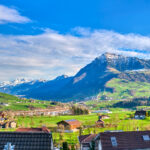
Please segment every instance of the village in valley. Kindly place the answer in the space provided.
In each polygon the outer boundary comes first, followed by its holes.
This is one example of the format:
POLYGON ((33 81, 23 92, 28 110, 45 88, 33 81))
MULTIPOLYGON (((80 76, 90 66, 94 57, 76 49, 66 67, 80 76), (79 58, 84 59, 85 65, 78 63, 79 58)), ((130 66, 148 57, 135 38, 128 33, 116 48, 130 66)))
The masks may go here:
MULTIPOLYGON (((48 106, 45 108, 41 108, 35 107, 39 102, 38 100, 18 99, 16 96, 19 105, 27 104, 27 102, 23 103, 23 101, 30 101, 30 106, 28 110, 11 110, 11 104, 12 103, 8 102, 9 106, 2 106, 1 109, 3 109, 0 113, 0 137, 4 137, 1 144, 6 143, 5 148, 14 146, 19 149, 23 149, 23 147, 31 149, 36 149, 51 150, 108 150, 131 149, 148 149, 150 145, 149 146, 150 134, 150 112, 148 108, 143 109, 143 108, 140 109, 114 108, 110 106, 109 100, 105 100, 100 102, 99 109, 95 107, 99 100, 86 101, 74 103, 64 103, 49 101, 43 101, 44 105, 46 104, 48 106), (38 143, 43 141, 43 145, 38 143), (25 143, 22 141, 26 141, 25 143)), ((8 95, 4 94, 3 98, 8 95)))
POLYGON ((46 0, 0 0, 0 150, 150 150, 150 32, 150 0, 46 0))

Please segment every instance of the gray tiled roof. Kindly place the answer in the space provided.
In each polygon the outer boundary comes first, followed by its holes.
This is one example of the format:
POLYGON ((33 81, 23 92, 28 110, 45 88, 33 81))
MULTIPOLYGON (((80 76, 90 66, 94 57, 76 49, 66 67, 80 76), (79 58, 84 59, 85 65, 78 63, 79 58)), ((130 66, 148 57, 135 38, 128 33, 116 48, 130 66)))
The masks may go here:
POLYGON ((40 132, 42 133, 28 132, 29 133, 25 132, 0 132, 0 150, 3 150, 5 145, 9 142, 12 144, 10 145, 15 145, 15 150, 51 150, 51 143, 52 137, 51 133, 46 133, 40 132))

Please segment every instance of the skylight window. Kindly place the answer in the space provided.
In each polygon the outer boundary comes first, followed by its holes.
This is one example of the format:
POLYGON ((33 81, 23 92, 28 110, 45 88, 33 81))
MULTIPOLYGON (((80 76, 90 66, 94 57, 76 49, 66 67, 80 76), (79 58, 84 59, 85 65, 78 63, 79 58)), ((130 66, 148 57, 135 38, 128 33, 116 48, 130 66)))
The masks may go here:
POLYGON ((111 137, 112 146, 116 147, 117 146, 117 142, 116 137, 111 137))
POLYGON ((150 141, 150 139, 149 135, 143 135, 143 140, 146 141, 150 141))

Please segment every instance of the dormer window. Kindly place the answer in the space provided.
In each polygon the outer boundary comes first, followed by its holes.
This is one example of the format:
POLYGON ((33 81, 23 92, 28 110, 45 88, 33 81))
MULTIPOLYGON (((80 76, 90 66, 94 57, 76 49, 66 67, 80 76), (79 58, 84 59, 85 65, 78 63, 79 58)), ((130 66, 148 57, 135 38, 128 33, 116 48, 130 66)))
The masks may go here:
POLYGON ((116 147, 117 146, 117 142, 116 137, 111 137, 111 142, 113 147, 116 147))
POLYGON ((150 141, 150 139, 149 135, 143 135, 143 140, 146 141, 150 141))

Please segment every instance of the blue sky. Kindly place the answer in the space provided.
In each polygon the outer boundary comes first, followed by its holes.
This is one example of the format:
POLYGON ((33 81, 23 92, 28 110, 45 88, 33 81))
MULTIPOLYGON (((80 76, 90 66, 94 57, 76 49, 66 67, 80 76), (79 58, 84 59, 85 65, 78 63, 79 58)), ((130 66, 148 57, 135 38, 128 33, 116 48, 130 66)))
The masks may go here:
POLYGON ((1 33, 10 34, 10 33, 15 34, 36 34, 40 32, 37 28, 50 28, 58 31, 62 33, 69 32, 69 30, 78 26, 91 28, 94 29, 98 29, 113 30, 117 32, 124 33, 138 33, 144 35, 149 35, 150 27, 150 18, 149 20, 150 12, 150 1, 148 0, 93 0, 95 1, 87 0, 75 0, 77 1, 69 0, 36 0, 36 2, 32 0, 27 0, 23 1, 17 0, 1 0, 1 4, 9 7, 17 9, 21 14, 21 15, 26 16, 32 20, 32 22, 25 24, 15 24, 1 25, 0 30, 1 33))
POLYGON ((105 52, 121 53, 121 54, 133 56, 149 58, 150 54, 150 18, 149 20, 150 12, 150 0, 101 0, 75 0, 77 1, 69 0, 35 0, 37 1, 29 0, 1 0, 0 3, 0 69, 2 70, 0 74, 0 81, 7 80, 11 80, 18 77, 39 78, 51 79, 59 75, 64 74, 73 75, 82 67, 98 56, 105 52))

